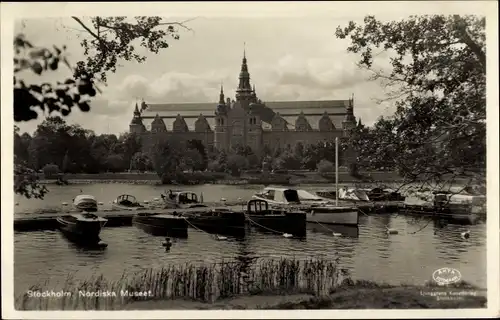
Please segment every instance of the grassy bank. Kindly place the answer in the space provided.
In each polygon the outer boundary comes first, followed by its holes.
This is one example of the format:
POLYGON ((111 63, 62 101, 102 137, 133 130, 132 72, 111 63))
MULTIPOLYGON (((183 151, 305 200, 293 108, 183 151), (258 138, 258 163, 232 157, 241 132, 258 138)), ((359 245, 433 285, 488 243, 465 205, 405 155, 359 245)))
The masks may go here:
POLYGON ((338 267, 338 261, 318 259, 301 260, 287 259, 268 259, 257 261, 250 266, 245 261, 227 262, 204 265, 176 265, 154 270, 149 269, 131 276, 124 275, 118 281, 110 281, 101 276, 77 282, 69 277, 62 287, 57 290, 47 284, 32 286, 30 292, 43 292, 47 290, 62 291, 71 294, 60 297, 30 297, 28 292, 18 295, 15 304, 16 310, 122 310, 187 309, 328 309, 393 308, 479 308, 484 307, 486 302, 485 293, 465 283, 461 283, 446 288, 429 285, 420 287, 405 285, 398 286, 382 285, 367 281, 354 282, 350 279, 347 271, 338 267), (459 299, 450 300, 436 299, 437 292, 478 292, 476 296, 463 296, 459 299), (117 296, 97 297, 95 292, 106 293, 114 292, 117 296), (132 297, 123 296, 125 292, 140 292, 142 296, 132 297), (95 296, 83 296, 93 292, 95 296))
MULTIPOLYGON (((252 295, 269 292, 303 293, 321 296, 326 294, 342 283, 346 275, 346 271, 338 268, 337 261, 317 259, 304 260, 290 259, 267 259, 256 262, 249 266, 249 262, 240 261, 198 265, 189 264, 168 266, 160 269, 148 269, 133 275, 123 275, 118 281, 111 281, 102 276, 95 277, 82 281, 74 281, 71 277, 58 289, 71 294, 63 297, 33 297, 27 292, 17 297, 16 302, 16 310, 51 310, 68 309, 72 310, 109 309, 122 309, 125 305, 142 300, 161 300, 184 299, 207 303, 212 303, 219 300, 242 295, 252 295), (114 292, 116 296, 103 298, 95 297, 82 297, 80 292, 104 292, 114 292), (122 296, 123 292, 145 292, 147 296, 137 297, 122 296)), ((35 292, 43 292, 47 290, 54 290, 52 285, 33 285, 28 291, 35 292)))
POLYGON ((298 294, 264 293, 253 295, 238 296, 217 301, 211 304, 185 300, 179 300, 161 301, 157 300, 139 301, 125 305, 125 310, 234 310, 257 309, 280 310, 303 309, 448 309, 471 308, 486 308, 486 291, 477 291, 477 295, 448 300, 436 297, 447 290, 454 292, 476 292, 474 288, 466 284, 461 284, 452 288, 439 288, 427 286, 415 286, 405 285, 395 286, 380 284, 368 281, 342 284, 326 296, 317 296, 309 294, 298 294))

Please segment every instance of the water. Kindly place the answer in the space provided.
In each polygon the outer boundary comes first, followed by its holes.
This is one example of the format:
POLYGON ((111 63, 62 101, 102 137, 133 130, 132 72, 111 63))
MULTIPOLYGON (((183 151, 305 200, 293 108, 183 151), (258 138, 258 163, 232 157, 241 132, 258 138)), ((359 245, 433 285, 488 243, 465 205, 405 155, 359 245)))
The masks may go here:
MULTIPOLYGON (((19 294, 34 284, 50 283, 46 288, 58 287, 71 273, 75 279, 82 279, 101 274, 110 279, 119 279, 124 272, 129 273, 152 267, 160 267, 165 264, 191 262, 214 262, 222 260, 250 260, 262 257, 281 257, 285 256, 299 258, 340 256, 341 265, 349 269, 354 278, 396 284, 421 284, 430 279, 435 270, 444 267, 451 267, 460 270, 463 279, 478 286, 486 288, 486 224, 470 226, 451 225, 440 226, 431 221, 396 215, 367 216, 361 215, 359 229, 309 225, 306 239, 296 239, 250 231, 242 242, 232 239, 218 242, 205 233, 190 229, 188 239, 176 240, 168 253, 161 245, 162 238, 151 236, 134 227, 106 228, 102 229, 101 238, 110 245, 104 251, 90 251, 76 247, 70 243, 57 231, 15 233, 15 291, 19 294), (398 229, 399 235, 386 235, 386 227, 398 229), (466 240, 461 238, 460 233, 469 229, 472 235, 466 240), (331 235, 333 231, 344 234, 339 237, 331 235)), ((93 185, 51 186, 45 200, 29 200, 17 198, 16 212, 30 212, 37 209, 60 206, 61 202, 69 202, 78 193, 92 194, 106 204, 122 193, 134 194, 139 200, 149 200, 158 196, 166 187, 119 184, 95 184, 93 185)), ((183 187, 198 193, 203 192, 204 201, 217 201, 221 196, 228 200, 247 199, 260 187, 206 185, 183 187)), ((324 189, 326 186, 307 186, 307 189, 324 189)))

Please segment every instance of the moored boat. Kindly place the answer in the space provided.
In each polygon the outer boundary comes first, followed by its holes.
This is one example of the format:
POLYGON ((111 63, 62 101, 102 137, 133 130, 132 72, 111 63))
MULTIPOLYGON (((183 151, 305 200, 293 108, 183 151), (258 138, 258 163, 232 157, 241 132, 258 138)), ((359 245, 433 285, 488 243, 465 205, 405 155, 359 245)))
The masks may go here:
POLYGON ((226 208, 207 208, 193 211, 192 210, 186 211, 181 214, 186 220, 189 225, 195 229, 205 232, 215 234, 219 234, 235 236, 244 236, 245 232, 245 213, 236 211, 226 208))
POLYGON ((282 210, 269 207, 268 201, 256 199, 252 199, 247 203, 247 207, 245 212, 247 220, 250 224, 258 229, 275 233, 288 233, 297 236, 304 236, 306 232, 306 213, 299 210, 288 211, 290 210, 282 210))
POLYGON ((170 190, 164 194, 161 194, 161 197, 165 205, 165 208, 186 208, 207 207, 203 203, 203 199, 202 195, 198 196, 196 193, 189 191, 176 191, 170 190))
POLYGON ((118 196, 112 203, 112 208, 118 210, 138 210, 145 209, 145 207, 139 203, 135 197, 131 195, 125 194, 118 196))
POLYGON ((438 191, 436 192, 417 192, 407 196, 402 206, 402 210, 406 213, 415 215, 432 217, 440 219, 444 219, 459 223, 467 223, 472 224, 478 221, 481 214, 485 214, 485 197, 460 194, 453 194, 449 192, 438 191))
POLYGON ((132 217, 132 223, 138 228, 152 235, 157 236, 187 237, 188 234, 187 229, 188 225, 185 218, 179 214, 161 213, 139 212, 132 217))
POLYGON ((79 211, 92 212, 97 212, 98 210, 98 203, 95 197, 90 195, 77 195, 73 200, 73 207, 79 211))
POLYGON ((392 189, 384 188, 380 188, 376 187, 378 188, 368 189, 363 189, 366 193, 370 201, 378 202, 379 201, 404 201, 405 197, 401 195, 402 194, 392 189))
POLYGON ((99 235, 102 228, 106 223, 107 219, 98 216, 92 213, 75 213, 77 214, 64 215, 56 218, 60 230, 70 241, 84 245, 97 245, 102 244, 99 235))
POLYGON ((340 188, 338 192, 338 199, 357 203, 362 202, 369 202, 370 200, 365 190, 356 188, 340 188))
POLYGON ((327 199, 321 198, 310 193, 304 190, 299 190, 288 188, 283 188, 267 187, 252 197, 255 199, 268 201, 271 206, 290 208, 294 210, 306 211, 306 221, 311 222, 324 224, 359 225, 359 214, 357 208, 349 206, 337 206, 327 199))

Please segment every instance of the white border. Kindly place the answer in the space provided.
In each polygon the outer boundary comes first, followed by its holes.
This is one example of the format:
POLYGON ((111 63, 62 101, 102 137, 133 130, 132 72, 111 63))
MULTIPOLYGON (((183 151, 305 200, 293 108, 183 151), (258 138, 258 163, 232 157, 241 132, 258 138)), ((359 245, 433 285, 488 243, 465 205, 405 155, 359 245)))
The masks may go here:
POLYGON ((499 233, 498 196, 499 192, 498 173, 498 40, 498 6, 496 1, 414 1, 360 2, 252 2, 202 2, 168 3, 130 2, 123 6, 116 3, 1 3, 1 67, 2 171, 2 200, 1 205, 2 239, 2 318, 33 319, 51 319, 62 318, 91 319, 180 318, 190 319, 195 318, 322 318, 342 317, 347 318, 412 318, 435 317, 445 318, 492 317, 499 315, 499 233), (184 17, 202 16, 211 17, 296 17, 300 16, 345 17, 372 15, 401 15, 438 13, 469 14, 479 14, 487 17, 487 115, 488 119, 487 128, 488 210, 487 239, 488 309, 432 310, 341 310, 245 311, 77 311, 42 312, 15 311, 13 305, 13 214, 13 150, 12 76, 13 72, 12 55, 13 23, 16 18, 55 17, 74 15, 152 15, 184 17))

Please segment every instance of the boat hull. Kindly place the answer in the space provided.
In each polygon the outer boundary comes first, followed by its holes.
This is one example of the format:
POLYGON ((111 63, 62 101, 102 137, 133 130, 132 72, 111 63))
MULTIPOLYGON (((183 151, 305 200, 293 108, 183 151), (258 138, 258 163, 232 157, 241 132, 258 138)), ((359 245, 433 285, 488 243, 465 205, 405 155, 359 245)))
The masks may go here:
POLYGON ((359 223, 359 214, 356 208, 341 209, 333 208, 312 208, 307 210, 306 221, 312 223, 329 224, 336 225, 357 226, 359 223))
POLYGON ((126 206, 114 203, 110 206, 112 206, 112 209, 116 210, 125 211, 132 211, 143 210, 146 208, 142 206, 126 206))
POLYGON ((306 232, 306 213, 286 213, 284 214, 248 214, 247 219, 251 226, 262 232, 277 233, 287 233, 291 234, 295 236, 305 236, 306 232))
POLYGON ((185 219, 177 216, 169 216, 163 215, 161 216, 153 214, 139 215, 139 214, 134 216, 132 220, 132 224, 138 228, 149 234, 157 236, 187 237, 188 233, 187 229, 188 225, 185 219))
POLYGON ((440 220, 446 220, 450 222, 461 224, 473 224, 477 222, 480 218, 480 216, 476 214, 464 209, 460 210, 451 210, 448 208, 435 208, 434 206, 414 205, 404 205, 402 209, 401 209, 404 213, 416 216, 428 217, 440 220))
POLYGON ((244 213, 234 212, 216 212, 209 212, 189 214, 185 215, 188 224, 195 229, 209 233, 216 234, 220 234, 234 236, 245 236, 245 223, 246 221, 244 213))
POLYGON ((69 240, 75 243, 83 245, 95 245, 101 242, 101 240, 99 236, 104 223, 100 221, 83 221, 69 222, 62 218, 57 218, 59 229, 69 240))

